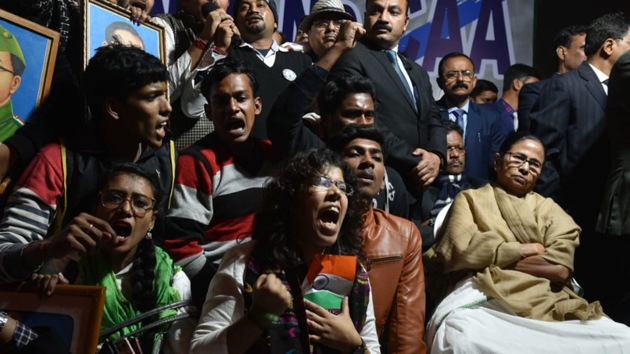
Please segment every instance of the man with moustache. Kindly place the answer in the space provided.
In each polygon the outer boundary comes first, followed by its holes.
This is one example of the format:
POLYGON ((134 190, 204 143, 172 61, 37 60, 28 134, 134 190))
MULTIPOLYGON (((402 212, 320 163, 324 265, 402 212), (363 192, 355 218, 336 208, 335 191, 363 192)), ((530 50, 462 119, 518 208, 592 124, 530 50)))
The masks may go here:
POLYGON ((439 76, 436 80, 440 88, 444 91, 444 95, 437 103, 440 108, 441 119, 454 121, 462 127, 464 140, 466 144, 466 155, 468 163, 466 165, 466 174, 471 177, 489 180, 492 169, 494 157, 506 135, 501 125, 501 117, 496 109, 489 105, 479 105, 471 101, 470 95, 476 83, 475 69, 471 59, 467 55, 457 52, 452 52, 445 55, 440 61, 438 67, 439 76))
MULTIPOLYGON (((235 26, 230 24, 227 28, 222 28, 220 23, 212 42, 208 42, 209 47, 213 43, 213 57, 215 61, 228 56, 238 58, 246 63, 256 73, 260 88, 259 93, 264 104, 256 119, 253 130, 255 136, 259 138, 267 138, 267 126, 266 121, 272 106, 280 92, 304 70, 312 64, 312 60, 305 54, 300 52, 290 51, 279 46, 273 38, 273 34, 277 29, 278 16, 274 0, 236 0, 234 4, 234 12, 235 26)), ((185 115, 191 118, 200 118, 205 116, 203 107, 207 102, 199 90, 199 79, 192 79, 190 84, 185 86, 182 93, 182 109, 185 115)), ((196 67, 196 73, 212 70, 212 64, 208 67, 196 67)), ((227 17, 223 14, 218 21, 226 21, 227 17)))
POLYGON ((443 123, 447 131, 447 164, 445 169, 438 176, 431 186, 423 193, 421 213, 420 217, 422 221, 420 229, 423 239, 423 246, 424 250, 430 248, 434 240, 434 225, 438 214, 443 208, 451 203, 456 195, 462 190, 470 188, 477 188, 487 183, 487 180, 471 177, 465 173, 467 163, 468 147, 464 144, 463 129, 456 123, 446 119, 443 123))
POLYGON ((387 147, 390 155, 388 164, 395 168, 403 177, 407 178, 407 185, 418 195, 433 182, 445 160, 446 134, 439 118, 439 112, 434 100, 428 74, 423 68, 398 53, 398 44, 406 29, 408 20, 408 0, 367 0, 364 21, 365 35, 355 48, 340 59, 333 69, 332 75, 347 74, 368 77, 373 83, 377 93, 375 105, 379 122, 397 138, 399 143, 387 147))
POLYGON ((306 30, 308 34, 308 45, 304 51, 310 56, 314 62, 325 54, 335 43, 340 30, 341 25, 344 20, 353 20, 352 15, 346 12, 341 1, 342 0, 318 0, 313 6, 309 15, 303 21, 302 25, 306 30))
MULTIPOLYGON (((371 207, 364 215, 363 228, 363 244, 368 266, 368 272, 373 293, 374 310, 378 335, 382 353, 413 354, 426 354, 426 346, 423 340, 425 312, 425 298, 424 271, 422 261, 422 238, 415 223, 375 208, 371 207)), ((383 149, 384 137, 376 126, 351 124, 330 138, 329 145, 333 150, 338 152, 355 173, 358 180, 358 193, 367 198, 374 198, 383 187, 385 168, 385 153, 383 149)))

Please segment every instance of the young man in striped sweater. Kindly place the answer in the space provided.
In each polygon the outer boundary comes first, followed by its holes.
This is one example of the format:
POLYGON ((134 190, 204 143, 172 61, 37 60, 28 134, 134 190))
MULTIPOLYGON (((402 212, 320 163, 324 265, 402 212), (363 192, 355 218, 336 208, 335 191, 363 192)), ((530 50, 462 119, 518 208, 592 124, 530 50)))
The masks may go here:
POLYGON ((238 59, 228 58, 218 62, 203 82, 201 89, 208 102, 206 109, 207 117, 213 121, 216 130, 181 152, 177 164, 176 181, 172 207, 167 215, 167 238, 164 245, 166 250, 177 263, 181 265, 191 280, 193 300, 201 308, 210 281, 223 254, 230 248, 250 238, 253 219, 263 187, 270 173, 273 163, 273 156, 270 141, 253 138, 252 132, 255 116, 261 112, 262 102, 256 95, 257 82, 251 69, 238 59))

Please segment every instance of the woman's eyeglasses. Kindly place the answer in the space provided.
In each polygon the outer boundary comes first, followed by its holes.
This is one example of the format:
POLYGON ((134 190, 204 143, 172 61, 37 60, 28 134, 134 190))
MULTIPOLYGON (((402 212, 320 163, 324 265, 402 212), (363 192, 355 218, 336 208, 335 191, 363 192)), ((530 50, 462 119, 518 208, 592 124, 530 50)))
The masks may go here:
POLYGON ((108 209, 113 210, 121 208, 125 201, 129 201, 134 215, 138 217, 143 217, 149 211, 153 209, 155 203, 155 199, 141 194, 134 194, 128 198, 124 192, 108 190, 110 191, 100 191, 100 199, 102 206, 108 209))
POLYGON ((504 154, 508 156, 508 162, 518 167, 523 165, 527 162, 529 166, 529 170, 534 173, 538 175, 541 171, 543 166, 542 162, 536 159, 528 159, 527 156, 521 153, 507 152, 504 154))
POLYGON ((318 176, 313 178, 311 185, 316 188, 321 189, 325 189, 327 190, 334 185, 336 186, 338 190, 346 195, 352 195, 354 191, 350 185, 343 181, 335 181, 325 176, 318 176))

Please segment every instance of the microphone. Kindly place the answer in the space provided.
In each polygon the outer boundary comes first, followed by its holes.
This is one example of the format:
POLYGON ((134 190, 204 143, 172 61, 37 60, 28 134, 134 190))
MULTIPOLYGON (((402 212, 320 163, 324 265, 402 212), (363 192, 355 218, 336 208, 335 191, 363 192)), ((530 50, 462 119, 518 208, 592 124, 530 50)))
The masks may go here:
MULTIPOLYGON (((202 15, 204 19, 208 17, 208 16, 211 12, 219 9, 220 7, 216 2, 212 1, 204 4, 201 9, 202 15)), ((233 34, 230 47, 231 46, 239 46, 242 44, 242 40, 238 34, 233 34)))

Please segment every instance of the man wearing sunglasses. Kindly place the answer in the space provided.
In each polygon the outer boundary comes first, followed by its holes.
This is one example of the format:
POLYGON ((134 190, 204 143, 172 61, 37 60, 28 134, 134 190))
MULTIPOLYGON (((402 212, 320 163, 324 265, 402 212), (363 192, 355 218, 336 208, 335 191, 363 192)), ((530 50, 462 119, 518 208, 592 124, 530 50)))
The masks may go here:
POLYGON ((16 130, 24 124, 21 118, 14 114, 11 98, 11 95, 15 93, 20 86, 21 82, 21 76, 24 72, 26 63, 20 46, 16 38, 6 29, 0 25, 0 142, 2 142, 14 134, 16 130))

